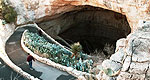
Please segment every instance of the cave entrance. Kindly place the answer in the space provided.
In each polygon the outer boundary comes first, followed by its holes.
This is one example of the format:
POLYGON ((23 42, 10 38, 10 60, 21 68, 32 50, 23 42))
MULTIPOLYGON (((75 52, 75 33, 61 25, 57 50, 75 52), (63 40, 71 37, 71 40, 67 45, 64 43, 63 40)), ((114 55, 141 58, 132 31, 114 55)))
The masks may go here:
MULTIPOLYGON (((60 36, 62 38, 67 42, 70 44, 72 44, 76 42, 80 42, 81 46, 82 44, 83 50, 84 52, 89 54, 94 52, 96 50, 105 50, 103 49, 107 46, 108 47, 114 46, 114 47, 110 49, 116 49, 115 48, 115 45, 117 40, 121 38, 125 38, 130 32, 131 30, 126 18, 127 17, 121 14, 108 10, 101 8, 89 6, 80 6, 82 7, 81 9, 68 12, 54 19, 40 23, 38 25, 51 36, 55 37, 54 35, 60 36)), ((104 51, 105 56, 106 55, 109 55, 108 51, 104 51)), ((113 51, 115 50, 111 50, 113 51)))

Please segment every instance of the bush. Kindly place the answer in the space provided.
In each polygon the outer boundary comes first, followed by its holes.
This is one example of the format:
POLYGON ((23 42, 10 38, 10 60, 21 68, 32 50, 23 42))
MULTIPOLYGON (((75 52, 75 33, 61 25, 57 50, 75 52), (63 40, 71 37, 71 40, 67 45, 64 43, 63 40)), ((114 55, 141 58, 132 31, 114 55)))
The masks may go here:
POLYGON ((2 4, 2 15, 4 19, 7 23, 15 22, 17 17, 17 13, 11 5, 10 7, 7 3, 7 6, 3 0, 1 4, 2 4))
POLYGON ((71 50, 73 54, 72 53, 71 59, 74 55, 77 59, 77 55, 78 57, 81 51, 82 51, 82 47, 78 41, 76 44, 75 42, 72 46, 71 44, 71 50))

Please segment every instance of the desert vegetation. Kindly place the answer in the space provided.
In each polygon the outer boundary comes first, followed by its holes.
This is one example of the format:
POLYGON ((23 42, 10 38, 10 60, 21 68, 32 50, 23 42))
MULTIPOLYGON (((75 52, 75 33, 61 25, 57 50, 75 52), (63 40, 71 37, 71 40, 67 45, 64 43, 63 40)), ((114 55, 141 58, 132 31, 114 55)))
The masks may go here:
POLYGON ((78 70, 86 72, 90 72, 90 71, 93 67, 93 61, 92 59, 88 59, 88 55, 82 53, 82 46, 78 43, 73 44, 72 47, 71 52, 72 50, 73 54, 72 53, 68 51, 56 44, 52 42, 49 42, 44 39, 45 38, 40 36, 36 33, 34 33, 27 31, 25 34, 25 38, 24 42, 25 46, 29 48, 30 50, 39 55, 44 57, 44 56, 49 59, 55 62, 63 65, 69 67, 71 67, 78 70))
POLYGON ((81 71, 86 72, 93 74, 98 74, 102 69, 107 75, 112 76, 110 75, 114 74, 113 70, 109 69, 104 69, 100 66, 103 60, 107 59, 111 56, 110 55, 114 53, 114 48, 116 48, 112 45, 107 43, 104 47, 103 50, 95 50, 95 52, 88 55, 84 53, 83 54, 82 47, 79 42, 72 44, 71 47, 70 51, 72 51, 72 53, 63 48, 57 44, 56 44, 53 42, 48 42, 44 37, 40 36, 36 33, 31 32, 27 31, 26 33, 25 31, 25 36, 24 43, 26 47, 27 47, 33 52, 42 57, 44 57, 51 60, 52 61, 68 67, 72 67, 73 68, 81 71))
POLYGON ((17 13, 12 6, 9 6, 11 5, 7 2, 3 0, 1 1, 2 15, 3 19, 8 23, 15 22, 17 17, 17 13))

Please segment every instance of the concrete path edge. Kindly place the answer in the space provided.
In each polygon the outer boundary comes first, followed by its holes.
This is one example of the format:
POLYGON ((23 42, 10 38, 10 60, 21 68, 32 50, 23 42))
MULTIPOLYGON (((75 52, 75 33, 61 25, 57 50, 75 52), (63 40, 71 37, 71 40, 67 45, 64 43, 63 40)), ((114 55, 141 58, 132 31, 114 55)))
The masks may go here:
MULTIPOLYGON (((26 78, 30 80, 38 80, 40 79, 36 78, 24 71, 19 67, 12 62, 7 55, 5 51, 5 45, 5 44, 8 39, 13 33, 11 33, 6 36, 7 37, 6 40, 2 40, 2 37, 0 40, 1 43, 4 44, 4 46, 2 45, 0 45, 0 57, 8 66, 21 75, 26 78)), ((3 25, 0 25, 1 26, 3 27, 3 25)), ((12 26, 11 24, 10 26, 12 26)), ((9 24, 8 25, 9 27, 9 24)))

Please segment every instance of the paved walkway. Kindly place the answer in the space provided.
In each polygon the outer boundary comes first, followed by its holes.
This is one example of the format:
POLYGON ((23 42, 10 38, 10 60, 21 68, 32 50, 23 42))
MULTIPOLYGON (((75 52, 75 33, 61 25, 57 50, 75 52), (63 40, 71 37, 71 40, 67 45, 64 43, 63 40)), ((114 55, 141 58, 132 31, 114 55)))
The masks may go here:
POLYGON ((67 73, 59 70, 55 68, 49 66, 38 61, 33 62, 33 68, 36 70, 30 70, 28 64, 26 63, 27 53, 24 51, 23 50, 21 47, 20 40, 21 40, 21 36, 24 31, 24 30, 28 29, 29 31, 36 32, 37 30, 36 28, 30 27, 23 27, 25 28, 20 28, 16 30, 12 36, 10 37, 6 43, 6 52, 11 60, 18 66, 20 67, 25 71, 35 77, 38 77, 39 79, 46 80, 74 80, 75 78, 71 75, 70 75, 67 73))
POLYGON ((0 80, 16 80, 14 79, 23 80, 28 80, 22 76, 18 73, 17 73, 12 69, 4 63, 2 59, 0 59, 0 80))

